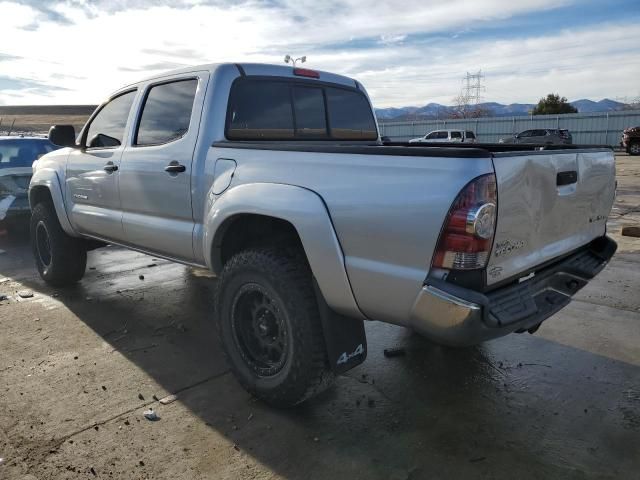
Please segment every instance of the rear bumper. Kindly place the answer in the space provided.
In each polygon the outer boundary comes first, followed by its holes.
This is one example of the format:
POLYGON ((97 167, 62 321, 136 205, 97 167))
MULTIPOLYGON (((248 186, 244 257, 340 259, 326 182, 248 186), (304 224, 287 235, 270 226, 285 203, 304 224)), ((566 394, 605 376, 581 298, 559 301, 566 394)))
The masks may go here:
POLYGON ((534 276, 523 282, 516 280, 510 284, 487 293, 480 293, 437 279, 428 279, 415 301, 410 318, 411 327, 420 333, 440 343, 457 346, 472 345, 516 331, 524 331, 534 328, 568 304, 573 296, 604 268, 618 247, 614 241, 604 235, 566 257, 536 272, 534 276))

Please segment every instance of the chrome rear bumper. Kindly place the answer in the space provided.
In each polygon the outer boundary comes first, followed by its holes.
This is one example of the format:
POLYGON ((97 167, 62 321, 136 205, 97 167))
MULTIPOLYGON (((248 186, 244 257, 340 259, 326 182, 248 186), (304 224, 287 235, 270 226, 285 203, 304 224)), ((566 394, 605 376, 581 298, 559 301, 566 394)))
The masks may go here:
POLYGON ((410 317, 410 326, 423 335, 440 343, 456 346, 472 345, 516 331, 524 331, 534 328, 568 304, 574 294, 587 284, 592 278, 604 268, 615 252, 618 245, 608 237, 601 237, 583 248, 560 260, 539 270, 523 283, 515 279, 510 283, 492 291, 481 293, 437 279, 428 279, 414 303, 410 317))

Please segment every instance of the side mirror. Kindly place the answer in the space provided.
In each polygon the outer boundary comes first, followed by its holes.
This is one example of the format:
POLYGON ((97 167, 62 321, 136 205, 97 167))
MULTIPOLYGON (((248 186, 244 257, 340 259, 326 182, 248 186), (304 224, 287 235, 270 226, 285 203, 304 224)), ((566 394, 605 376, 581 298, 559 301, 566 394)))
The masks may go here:
POLYGON ((54 144, 63 147, 76 147, 76 143, 75 138, 76 138, 74 126, 70 125, 55 125, 49 128, 48 137, 49 141, 54 144))

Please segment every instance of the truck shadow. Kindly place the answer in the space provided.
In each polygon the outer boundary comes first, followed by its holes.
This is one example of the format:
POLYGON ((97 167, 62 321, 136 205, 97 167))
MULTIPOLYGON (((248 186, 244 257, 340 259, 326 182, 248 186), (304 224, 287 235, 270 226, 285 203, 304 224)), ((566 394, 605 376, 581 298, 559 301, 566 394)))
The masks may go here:
POLYGON ((112 246, 91 252, 86 278, 73 289, 56 290, 46 286, 34 272, 28 247, 20 242, 5 244, 7 251, 0 259, 0 275, 15 278, 49 302, 60 302, 113 349, 145 372, 167 393, 177 393, 179 401, 205 424, 229 439, 238 449, 281 476, 289 478, 454 478, 485 475, 498 478, 560 477, 576 471, 624 475, 628 468, 639 466, 633 449, 640 439, 640 417, 636 397, 625 396, 630 389, 638 393, 639 367, 531 336, 516 335, 468 349, 450 349, 437 346, 401 328, 375 322, 368 323, 369 360, 338 379, 335 387, 296 409, 277 411, 251 398, 234 380, 220 351, 213 315, 213 289, 216 281, 208 273, 112 246), (401 348, 405 355, 387 359, 383 352, 386 347, 401 348))

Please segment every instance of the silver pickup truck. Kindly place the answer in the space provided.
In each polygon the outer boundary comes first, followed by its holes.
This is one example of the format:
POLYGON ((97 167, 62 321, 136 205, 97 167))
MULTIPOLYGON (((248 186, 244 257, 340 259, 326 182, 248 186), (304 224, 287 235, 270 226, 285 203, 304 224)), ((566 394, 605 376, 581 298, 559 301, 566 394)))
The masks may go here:
POLYGON ((560 309, 610 260, 617 246, 606 235, 606 221, 615 196, 614 154, 607 148, 471 144, 443 144, 438 147, 382 142, 368 96, 359 81, 334 74, 282 66, 250 64, 219 64, 187 68, 129 85, 115 92, 93 114, 76 139, 72 126, 52 126, 49 137, 54 144, 67 147, 46 155, 36 162, 29 192, 33 252, 38 271, 47 283, 61 287, 82 279, 88 251, 109 242, 189 265, 210 269, 218 276, 213 316, 232 371, 247 390, 273 405, 295 405, 327 387, 335 376, 364 361, 367 351, 364 320, 377 320, 412 328, 435 342, 456 346, 470 345, 513 332, 534 332, 542 322, 560 309))

